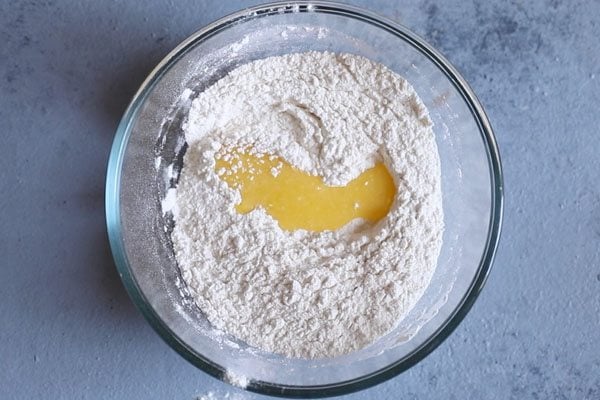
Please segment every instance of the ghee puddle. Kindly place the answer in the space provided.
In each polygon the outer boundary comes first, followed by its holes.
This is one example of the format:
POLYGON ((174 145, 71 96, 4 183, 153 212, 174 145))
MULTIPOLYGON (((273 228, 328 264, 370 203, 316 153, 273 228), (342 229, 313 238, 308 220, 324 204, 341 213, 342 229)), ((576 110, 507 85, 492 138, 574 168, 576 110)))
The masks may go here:
POLYGON ((231 187, 240 190, 242 201, 235 207, 239 213, 245 214, 258 207, 263 207, 267 213, 277 220, 281 228, 289 231, 300 229, 315 231, 335 230, 342 227, 355 218, 362 218, 375 223, 387 214, 392 204, 396 191, 393 180, 384 164, 379 163, 342 187, 327 186, 320 177, 308 174, 293 167, 284 160, 273 156, 257 156, 234 150, 216 159, 216 173, 231 187))

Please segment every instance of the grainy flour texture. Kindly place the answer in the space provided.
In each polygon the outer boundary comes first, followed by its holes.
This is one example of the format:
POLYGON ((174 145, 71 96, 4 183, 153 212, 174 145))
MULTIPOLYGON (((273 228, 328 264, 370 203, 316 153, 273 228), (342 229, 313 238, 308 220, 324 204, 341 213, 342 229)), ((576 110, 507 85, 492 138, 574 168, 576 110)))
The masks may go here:
POLYGON ((422 295, 434 272, 441 245, 443 226, 439 158, 428 113, 413 89, 405 80, 382 65, 359 56, 324 52, 309 52, 259 60, 237 68, 194 99, 184 130, 188 146, 177 190, 175 224, 172 236, 176 257, 184 279, 196 302, 214 326, 258 348, 292 357, 316 358, 337 356, 362 348, 395 327, 422 295), (323 178, 328 185, 344 185, 378 162, 383 160, 398 187, 395 200, 387 216, 374 225, 357 219, 336 231, 312 232, 303 230, 285 231, 261 207, 243 215, 236 212, 235 205, 241 201, 240 194, 221 180, 215 171, 215 158, 233 148, 251 148, 255 153, 279 156, 297 168, 323 178))

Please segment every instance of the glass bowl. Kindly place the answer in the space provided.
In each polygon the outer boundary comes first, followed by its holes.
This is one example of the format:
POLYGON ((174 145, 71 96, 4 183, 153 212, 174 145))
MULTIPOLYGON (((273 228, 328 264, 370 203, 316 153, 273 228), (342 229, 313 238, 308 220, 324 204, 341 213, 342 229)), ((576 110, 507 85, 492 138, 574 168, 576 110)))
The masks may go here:
POLYGON ((482 107, 465 81, 437 51, 404 27, 366 11, 350 6, 315 1, 276 3, 249 8, 226 17, 195 33, 178 46, 154 69, 131 101, 118 128, 110 156, 106 187, 106 209, 109 238, 116 265, 130 296, 149 322, 171 347, 208 374, 258 393, 291 397, 320 397, 343 394, 365 388, 390 378, 414 365, 433 350, 454 330, 473 304, 488 275, 498 241, 502 215, 502 181, 500 160, 492 130, 482 107), (430 111, 441 161, 445 233, 437 268, 429 286, 414 308, 393 331, 366 348, 340 357, 313 360, 293 359, 260 351, 212 328, 188 294, 177 267, 170 238, 173 221, 171 212, 163 213, 162 205, 169 189, 176 186, 186 147, 182 126, 192 98, 238 66, 256 59, 309 50, 355 53, 384 64, 408 80, 430 111))

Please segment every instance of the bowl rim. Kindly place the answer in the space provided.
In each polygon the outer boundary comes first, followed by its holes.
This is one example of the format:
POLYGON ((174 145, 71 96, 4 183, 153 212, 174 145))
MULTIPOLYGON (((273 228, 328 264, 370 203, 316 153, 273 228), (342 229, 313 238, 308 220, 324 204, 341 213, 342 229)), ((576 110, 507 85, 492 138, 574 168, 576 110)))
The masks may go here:
POLYGON ((490 171, 491 189, 490 218, 486 245, 475 276, 457 307, 429 338, 405 357, 377 371, 346 381, 323 385, 301 386, 284 385, 261 381, 251 381, 245 389, 257 393, 282 397, 304 397, 317 398, 347 394, 379 384, 405 371, 419 362, 440 345, 462 321, 471 308, 487 280, 499 241, 503 215, 503 180, 501 163, 498 148, 491 125, 482 106, 471 88, 449 61, 423 39, 400 24, 361 8, 328 1, 294 1, 267 3, 243 9, 223 17, 192 34, 172 50, 150 73, 131 100, 117 128, 108 162, 105 197, 106 224, 111 249, 118 272, 131 299, 157 333, 178 353, 201 370, 227 383, 225 370, 210 360, 195 352, 168 327, 151 306, 139 287, 133 275, 126 255, 120 218, 120 178, 126 146, 131 132, 132 124, 150 92, 165 73, 186 53, 198 43, 233 25, 248 19, 260 18, 283 13, 299 13, 312 12, 335 15, 355 19, 382 29, 404 40, 424 55, 440 69, 462 96, 478 125, 486 151, 490 171))

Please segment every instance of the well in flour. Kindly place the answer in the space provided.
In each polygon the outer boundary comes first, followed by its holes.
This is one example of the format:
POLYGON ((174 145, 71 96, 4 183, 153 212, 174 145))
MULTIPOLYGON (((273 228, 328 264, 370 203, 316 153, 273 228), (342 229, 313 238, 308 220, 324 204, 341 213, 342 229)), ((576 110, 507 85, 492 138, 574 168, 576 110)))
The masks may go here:
POLYGON ((292 357, 316 358, 338 356, 366 346, 396 326, 422 295, 434 272, 441 245, 443 226, 439 157, 428 113, 412 87, 402 78, 382 65, 357 55, 310 52, 258 60, 237 68, 194 99, 185 128, 188 147, 176 194, 175 225, 172 236, 175 253, 182 275, 196 302, 213 325, 258 348, 292 357), (215 170, 215 158, 222 149, 251 148, 260 153, 279 157, 302 171, 321 176, 328 185, 344 185, 378 162, 384 162, 392 175, 397 189, 393 204, 386 216, 374 225, 355 220, 337 231, 312 232, 303 230, 285 231, 261 207, 243 215, 236 212, 235 205, 241 201, 240 193, 226 184, 215 170))

